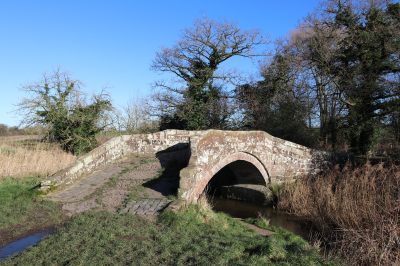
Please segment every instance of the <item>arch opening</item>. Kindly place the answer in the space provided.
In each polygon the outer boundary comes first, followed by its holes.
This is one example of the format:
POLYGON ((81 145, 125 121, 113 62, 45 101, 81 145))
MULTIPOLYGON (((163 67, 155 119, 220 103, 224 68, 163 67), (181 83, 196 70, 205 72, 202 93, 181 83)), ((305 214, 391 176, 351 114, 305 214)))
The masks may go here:
POLYGON ((264 205, 268 204, 268 194, 269 190, 267 187, 267 182, 268 178, 263 175, 257 167, 253 163, 246 160, 239 160, 241 159, 230 162, 216 172, 212 177, 205 188, 204 192, 211 201, 214 201, 220 199, 230 199, 244 201, 264 205))

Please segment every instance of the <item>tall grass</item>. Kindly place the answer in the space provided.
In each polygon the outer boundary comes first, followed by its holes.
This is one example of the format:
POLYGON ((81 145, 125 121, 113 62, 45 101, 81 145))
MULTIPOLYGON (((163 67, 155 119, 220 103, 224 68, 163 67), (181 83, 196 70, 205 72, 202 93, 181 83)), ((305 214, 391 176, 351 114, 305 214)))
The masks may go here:
POLYGON ((400 168, 396 166, 385 167, 381 164, 373 166, 367 165, 354 169, 347 167, 341 170, 337 167, 330 172, 314 177, 308 176, 291 185, 287 185, 280 195, 279 208, 312 221, 321 231, 323 236, 332 243, 332 250, 343 258, 348 264, 359 265, 400 265, 400 168))
POLYGON ((12 136, 10 137, 0 137, 0 179, 9 176, 17 177, 34 176, 48 176, 66 167, 75 161, 75 156, 64 151, 55 144, 49 143, 41 142, 38 136, 12 136))

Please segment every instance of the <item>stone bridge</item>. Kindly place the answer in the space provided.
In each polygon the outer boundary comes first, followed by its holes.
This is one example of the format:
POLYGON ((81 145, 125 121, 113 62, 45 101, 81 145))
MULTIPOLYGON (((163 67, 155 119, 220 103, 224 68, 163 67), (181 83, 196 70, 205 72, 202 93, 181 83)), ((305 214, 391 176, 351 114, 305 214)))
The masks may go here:
POLYGON ((172 166, 180 168, 180 176, 178 197, 187 202, 196 202, 212 179, 224 171, 229 171, 229 179, 222 182, 229 183, 235 181, 251 184, 269 184, 293 179, 301 175, 317 171, 321 168, 322 163, 326 162, 326 155, 322 153, 291 142, 274 137, 263 131, 228 131, 214 130, 200 131, 166 130, 157 133, 145 134, 125 135, 113 138, 89 153, 77 159, 75 164, 51 177, 49 180, 42 182, 42 190, 55 189, 70 184, 101 166, 112 162, 130 154, 155 154, 164 168, 172 166))

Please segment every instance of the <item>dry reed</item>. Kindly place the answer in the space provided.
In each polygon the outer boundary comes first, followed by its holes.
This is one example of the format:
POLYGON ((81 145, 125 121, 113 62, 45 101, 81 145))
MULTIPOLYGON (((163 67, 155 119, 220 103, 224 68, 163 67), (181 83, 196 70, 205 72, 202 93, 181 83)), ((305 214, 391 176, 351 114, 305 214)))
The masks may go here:
POLYGON ((400 265, 400 168, 396 166, 385 167, 381 164, 373 166, 369 165, 354 169, 347 167, 343 169, 335 168, 331 172, 315 176, 306 177, 293 184, 286 186, 280 197, 278 208, 302 217, 310 221, 321 230, 322 234, 331 244, 332 250, 341 257, 347 264, 358 265, 400 265))
POLYGON ((48 176, 66 167, 75 161, 75 156, 66 152, 59 148, 56 144, 41 142, 39 136, 11 136, 9 137, 0 137, 0 178, 10 176, 14 177, 37 176, 48 176))

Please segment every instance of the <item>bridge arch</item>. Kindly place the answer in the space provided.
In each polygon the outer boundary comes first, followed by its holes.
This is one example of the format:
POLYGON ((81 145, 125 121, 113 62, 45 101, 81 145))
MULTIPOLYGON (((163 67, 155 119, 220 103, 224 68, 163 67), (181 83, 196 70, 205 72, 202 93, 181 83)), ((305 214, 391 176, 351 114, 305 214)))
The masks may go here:
POLYGON ((205 190, 207 186, 214 177, 223 169, 228 166, 238 162, 244 162, 253 167, 261 174, 265 186, 270 183, 270 178, 269 174, 267 170, 260 160, 252 154, 245 152, 235 152, 237 153, 231 154, 220 160, 208 170, 201 174, 201 182, 197 182, 193 191, 194 193, 193 198, 196 202, 200 196, 205 190))

